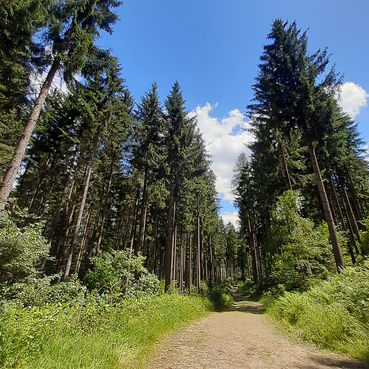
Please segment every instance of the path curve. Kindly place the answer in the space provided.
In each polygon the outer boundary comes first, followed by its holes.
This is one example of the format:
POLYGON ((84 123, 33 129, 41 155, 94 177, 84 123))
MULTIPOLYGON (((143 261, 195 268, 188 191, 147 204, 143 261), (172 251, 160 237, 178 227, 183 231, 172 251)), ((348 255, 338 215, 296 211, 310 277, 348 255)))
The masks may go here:
POLYGON ((369 364, 350 358, 319 350, 309 345, 298 344, 276 331, 272 324, 263 313, 262 309, 259 303, 251 301, 242 301, 235 303, 231 311, 214 313, 193 323, 189 326, 166 338, 158 344, 157 351, 146 369, 250 369, 296 369, 332 369, 336 368, 349 369, 369 369, 369 364))

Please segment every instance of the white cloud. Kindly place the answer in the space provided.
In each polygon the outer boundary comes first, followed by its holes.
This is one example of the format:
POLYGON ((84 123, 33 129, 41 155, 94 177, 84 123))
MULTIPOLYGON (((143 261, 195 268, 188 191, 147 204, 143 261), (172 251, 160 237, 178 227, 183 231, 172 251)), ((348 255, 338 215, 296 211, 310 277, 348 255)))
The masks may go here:
POLYGON ((252 133, 244 130, 250 124, 244 118, 243 114, 237 109, 230 111, 227 117, 221 118, 211 117, 209 114, 217 105, 212 106, 209 102, 204 106, 197 106, 195 110, 189 113, 190 118, 197 115, 198 126, 206 143, 207 150, 212 158, 212 168, 216 176, 216 190, 225 197, 223 199, 233 202, 234 198, 232 191, 231 183, 233 175, 233 170, 236 160, 241 152, 250 153, 246 145, 253 141, 252 133))
POLYGON ((354 119, 359 113, 361 108, 367 106, 367 102, 369 95, 361 86, 352 82, 346 82, 341 85, 340 91, 339 102, 344 112, 348 113, 354 119))
POLYGON ((235 211, 231 213, 229 212, 221 214, 222 217, 225 224, 228 224, 228 222, 232 223, 237 229, 239 226, 239 220, 238 213, 239 212, 235 211))

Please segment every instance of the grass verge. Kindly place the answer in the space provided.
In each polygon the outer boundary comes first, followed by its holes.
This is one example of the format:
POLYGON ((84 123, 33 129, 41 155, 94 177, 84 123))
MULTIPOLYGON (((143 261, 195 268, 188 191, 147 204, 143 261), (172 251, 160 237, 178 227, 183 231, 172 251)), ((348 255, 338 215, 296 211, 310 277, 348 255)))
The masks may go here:
POLYGON ((284 328, 303 339, 314 343, 321 347, 347 354, 369 361, 369 261, 358 267, 347 268, 338 275, 334 276, 303 293, 296 293, 288 292, 278 298, 265 298, 261 300, 267 311, 272 317, 281 323, 284 328))
POLYGON ((201 297, 187 296, 174 294, 127 300, 123 303, 113 306, 94 301, 71 305, 46 305, 41 307, 21 308, 11 304, 6 304, 0 314, 0 368, 45 369, 70 369, 87 368, 102 369, 141 368, 146 361, 151 349, 155 342, 168 332, 204 315, 211 310, 211 305, 207 299, 201 297))

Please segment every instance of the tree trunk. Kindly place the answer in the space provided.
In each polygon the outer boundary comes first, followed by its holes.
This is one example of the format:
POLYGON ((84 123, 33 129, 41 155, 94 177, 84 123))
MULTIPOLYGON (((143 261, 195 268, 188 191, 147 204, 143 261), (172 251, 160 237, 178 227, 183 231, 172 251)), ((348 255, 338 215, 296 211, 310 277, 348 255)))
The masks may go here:
POLYGON ((346 235, 349 234, 348 247, 348 248, 353 265, 354 263, 355 265, 356 261, 355 255, 353 251, 353 245, 355 248, 355 240, 353 231, 351 223, 347 213, 347 209, 346 208, 344 200, 343 202, 344 210, 346 214, 346 218, 347 220, 348 226, 346 226, 340 203, 338 198, 337 193, 333 179, 330 176, 331 185, 334 196, 334 198, 338 208, 341 225, 341 231, 345 231, 346 235))
POLYGON ((86 224, 85 228, 84 229, 83 236, 81 241, 80 248, 78 254, 75 268, 74 273, 78 274, 80 269, 81 264, 85 250, 86 241, 90 223, 93 206, 91 205, 87 215, 86 224))
POLYGON ((346 173, 349 183, 349 189, 351 194, 352 194, 357 214, 356 219, 361 220, 363 219, 363 210, 360 202, 357 196, 356 190, 351 178, 351 177, 347 168, 345 164, 346 173))
POLYGON ((179 274, 179 290, 181 294, 183 291, 184 272, 184 239, 183 235, 182 235, 180 243, 180 255, 179 274))
POLYGON ((200 223, 200 217, 198 214, 197 219, 197 243, 196 262, 196 283, 197 291, 199 294, 200 290, 201 274, 200 276, 201 270, 200 260, 201 254, 201 242, 200 223))
POLYGON ((175 217, 174 219, 173 229, 172 238, 172 273, 171 271, 172 277, 172 281, 175 280, 176 282, 176 266, 177 256, 176 252, 177 234, 177 228, 175 222, 175 217))
POLYGON ((252 267, 253 279, 255 284, 259 284, 259 276, 257 262, 257 254, 256 252, 254 238, 254 234, 251 225, 250 216, 248 216, 247 219, 247 224, 249 236, 248 238, 249 242, 250 251, 251 255, 252 267))
POLYGON ((77 237, 80 229, 81 223, 88 192, 92 170, 93 162, 93 156, 91 157, 86 169, 81 202, 77 217, 77 219, 75 227, 70 246, 67 262, 64 273, 63 278, 64 282, 69 276, 72 263, 73 255, 75 248, 77 237))
POLYGON ((342 186, 343 188, 344 196, 344 200, 346 200, 347 209, 348 211, 349 217, 351 221, 352 226, 358 241, 359 241, 360 245, 362 245, 359 228, 358 229, 358 224, 349 199, 347 191, 344 186, 342 186))
POLYGON ((189 250, 187 272, 187 281, 188 285, 187 286, 189 295, 190 293, 191 295, 192 279, 192 233, 191 235, 190 233, 188 243, 189 241, 189 250))
POLYGON ((290 175, 287 163, 285 151, 284 147, 281 141, 280 140, 279 144, 281 152, 282 161, 285 174, 286 178, 286 183, 287 185, 289 190, 292 190, 292 184, 290 175))
POLYGON ((108 185, 106 191, 103 192, 105 193, 104 200, 102 206, 102 216, 101 223, 99 231, 99 235, 96 248, 96 256, 98 256, 100 252, 101 242, 102 242, 102 238, 104 227, 106 216, 108 201, 109 196, 112 183, 113 174, 114 160, 113 160, 111 164, 111 166, 109 176, 108 185))
POLYGON ((130 245, 130 250, 133 250, 134 242, 135 238, 136 228, 137 219, 139 202, 140 192, 140 187, 141 186, 137 185, 137 189, 135 202, 134 207, 134 211, 131 228, 130 245))
POLYGON ((139 238, 138 247, 138 251, 142 253, 143 251, 145 236, 146 226, 147 210, 148 206, 147 185, 147 167, 145 168, 144 181, 142 197, 142 204, 140 218, 139 238))
POLYGON ((173 225, 175 216, 175 205, 173 189, 171 189, 170 194, 169 202, 168 217, 166 237, 165 263, 165 291, 170 292, 171 285, 173 277, 172 275, 173 267, 172 262, 173 264, 173 241, 172 243, 174 229, 173 225))
POLYGON ((48 95, 49 90, 56 73, 60 67, 61 62, 59 58, 54 60, 54 61, 49 71, 45 81, 36 100, 35 104, 27 121, 24 130, 17 147, 16 147, 14 155, 6 172, 0 191, 0 212, 4 209, 8 198, 14 183, 22 161, 24 157, 33 131, 35 127, 43 105, 48 95))
POLYGON ((327 222, 329 231, 331 244, 332 244, 333 252, 338 273, 344 267, 344 263, 340 246, 339 245, 338 238, 335 225, 333 219, 331 210, 329 204, 324 185, 318 163, 313 145, 309 141, 308 146, 311 161, 314 172, 319 194, 323 208, 326 222, 327 222))

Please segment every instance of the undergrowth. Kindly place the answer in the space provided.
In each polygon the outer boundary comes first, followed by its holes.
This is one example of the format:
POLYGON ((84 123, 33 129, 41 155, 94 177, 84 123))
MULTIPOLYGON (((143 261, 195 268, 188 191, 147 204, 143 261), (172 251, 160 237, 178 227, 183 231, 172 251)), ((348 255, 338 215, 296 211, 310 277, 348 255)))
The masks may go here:
POLYGON ((232 291, 232 285, 230 281, 226 280, 212 287, 209 292, 209 298, 212 302, 216 310, 223 310, 232 305, 234 301, 233 302, 232 291))
POLYGON ((0 368, 42 369, 89 368, 100 369, 137 368, 141 367, 147 358, 154 343, 166 333, 206 314, 211 308, 209 301, 201 297, 173 294, 159 296, 141 297, 137 299, 128 299, 118 304, 112 305, 94 300, 86 300, 82 303, 45 305, 38 307, 22 308, 13 303, 4 305, 0 314, 0 368))
POLYGON ((362 359, 369 360, 369 260, 360 266, 347 268, 338 275, 333 276, 305 292, 301 293, 286 292, 280 298, 266 297, 262 301, 270 315, 281 322, 283 326, 301 338, 314 343, 321 347, 331 349, 342 353, 346 353, 362 359))

